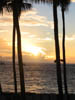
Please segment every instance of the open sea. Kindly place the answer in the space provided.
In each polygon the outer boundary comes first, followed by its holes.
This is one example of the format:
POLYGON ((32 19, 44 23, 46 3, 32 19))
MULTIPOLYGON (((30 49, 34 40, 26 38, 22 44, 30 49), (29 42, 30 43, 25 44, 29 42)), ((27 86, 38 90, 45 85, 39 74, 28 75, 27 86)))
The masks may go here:
MULTIPOLYGON (((56 72, 56 68, 55 64, 27 64, 25 65, 24 66, 24 72, 25 82, 26 92, 37 93, 58 93, 57 81, 56 72)), ((0 82, 2 86, 2 90, 5 92, 14 92, 14 88, 13 71, 12 64, 7 62, 6 63, 0 64, 0 82)), ((67 67, 67 77, 68 89, 69 93, 75 93, 75 65, 73 64, 68 64, 67 67)), ((20 91, 20 85, 19 76, 18 65, 16 64, 17 77, 18 91, 19 93, 20 91)), ((63 73, 63 66, 61 66, 62 70, 63 73)), ((63 79, 63 75, 62 73, 62 77, 63 79)), ((64 89, 64 86, 63 87, 64 89)))

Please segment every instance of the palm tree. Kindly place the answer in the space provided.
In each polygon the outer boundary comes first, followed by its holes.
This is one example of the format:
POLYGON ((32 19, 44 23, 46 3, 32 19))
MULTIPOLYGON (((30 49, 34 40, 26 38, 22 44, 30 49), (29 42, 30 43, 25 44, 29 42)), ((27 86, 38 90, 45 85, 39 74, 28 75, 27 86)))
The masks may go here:
POLYGON ((13 57, 12 55, 13 63, 13 69, 14 79, 14 83, 15 93, 17 93, 17 85, 16 72, 15 59, 15 27, 14 20, 14 16, 13 19, 13 39, 12 44, 13 42, 12 46, 13 46, 12 50, 14 51, 12 53, 13 57))
MULTIPOLYGON (((58 34, 58 24, 57 11, 57 7, 59 3, 58 0, 33 0, 31 1, 37 3, 41 2, 45 3, 49 3, 53 2, 53 10, 54 24, 54 32, 55 44, 56 58, 56 62, 57 72, 57 76, 58 90, 60 95, 62 96, 63 95, 62 82, 61 70, 60 57, 59 43, 58 34)), ((61 97, 61 99, 62 99, 62 98, 61 97)))
MULTIPOLYGON (((23 3, 23 0, 15 0, 10 3, 9 1, 8 7, 9 11, 13 10, 13 65, 14 69, 13 67, 14 71, 14 78, 15 76, 15 71, 16 73, 15 68, 15 30, 17 33, 17 47, 18 57, 19 69, 20 75, 20 79, 21 93, 23 97, 25 94, 24 95, 25 91, 24 77, 23 65, 22 58, 21 45, 21 34, 19 24, 19 20, 21 13, 21 12, 23 9, 27 10, 31 8, 31 4, 27 3, 23 3)), ((16 87, 16 84, 15 85, 16 87)))
MULTIPOLYGON (((16 76, 15 63, 15 50, 14 52, 15 48, 14 44, 15 46, 14 42, 13 43, 13 67, 14 79, 15 92, 16 94, 17 92, 17 85, 16 76)), ((7 9, 9 12, 8 6, 7 8, 7 4, 11 1, 9 0, 0 0, 0 13, 4 14, 3 13, 3 8, 7 9)), ((15 34, 15 30, 14 26, 16 25, 13 25, 13 35, 14 35, 15 34)), ((14 41, 15 41, 14 38, 15 40, 14 36, 13 37, 13 41, 14 41)))
POLYGON ((66 61, 65 48, 65 12, 67 9, 70 3, 70 0, 61 0, 59 1, 60 3, 62 13, 62 17, 63 27, 63 38, 62 43, 63 57, 63 70, 64 78, 64 82, 65 94, 68 94, 67 82, 66 69, 66 61))
MULTIPOLYGON (((13 39, 12 43, 13 49, 12 48, 13 52, 12 53, 13 57, 12 55, 13 63, 13 71, 14 83, 14 89, 16 94, 17 92, 17 85, 16 74, 15 61, 15 25, 13 21, 13 39)), ((7 3, 2 7, 5 8, 8 12, 11 11, 11 7, 8 5, 13 1, 11 0, 3 0, 7 3)), ((3 11, 2 10, 2 12, 3 12, 3 11)), ((14 20, 14 19, 13 18, 13 20, 14 20)))
MULTIPOLYGON (((14 79, 15 92, 16 94, 17 92, 17 87, 16 76, 15 63, 15 51, 14 53, 15 46, 14 45, 15 45, 13 41, 13 66, 14 79)), ((6 8, 8 10, 7 4, 11 1, 9 0, 0 0, 0 13, 4 14, 3 13, 3 8, 6 8)), ((16 25, 13 25, 13 36, 15 32, 14 26, 16 25)), ((13 39, 15 42, 14 38, 13 39)), ((1 85, 0 84, 0 86, 1 86, 1 85)))
MULTIPOLYGON (((59 43, 58 34, 58 23, 57 12, 58 0, 55 1, 53 0, 53 10, 54 24, 54 33, 55 43, 56 57, 56 61, 57 73, 57 77, 58 89, 60 96, 62 97, 63 93, 62 85, 62 81, 61 70, 60 57, 59 43)), ((62 99, 62 98, 61 98, 61 99, 62 99)))

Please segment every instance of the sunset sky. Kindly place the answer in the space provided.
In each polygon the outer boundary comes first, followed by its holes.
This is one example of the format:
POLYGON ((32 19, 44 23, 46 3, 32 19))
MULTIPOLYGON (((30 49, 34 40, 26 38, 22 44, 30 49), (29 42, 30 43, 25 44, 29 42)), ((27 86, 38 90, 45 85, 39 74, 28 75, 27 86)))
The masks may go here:
MULTIPOLYGON (((54 35, 53 14, 53 10, 52 5, 42 4, 33 4, 33 6, 32 10, 26 12, 22 12, 20 19, 21 39, 22 37, 22 46, 23 58, 24 56, 23 60, 28 61, 35 61, 37 60, 42 61, 53 62, 55 58, 55 48, 54 39, 54 35)), ((5 10, 3 15, 0 15, 0 57, 8 57, 8 58, 12 56, 12 24, 13 26, 12 19, 12 13, 7 13, 5 10)), ((69 6, 69 9, 65 12, 66 26, 66 57, 67 63, 74 63, 75 61, 75 4, 74 2, 75 0, 72 0, 72 2, 69 6)), ((62 22, 61 9, 62 8, 58 7, 58 11, 59 27, 59 37, 60 43, 61 55, 61 59, 62 57, 62 22)))

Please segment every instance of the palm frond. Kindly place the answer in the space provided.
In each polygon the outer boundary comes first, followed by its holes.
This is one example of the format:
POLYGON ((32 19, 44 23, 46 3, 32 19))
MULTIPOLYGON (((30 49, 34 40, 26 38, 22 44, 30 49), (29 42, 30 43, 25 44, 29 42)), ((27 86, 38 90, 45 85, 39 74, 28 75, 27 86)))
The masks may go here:
POLYGON ((3 14, 3 8, 4 8, 6 4, 6 0, 0 0, 0 13, 3 14))
POLYGON ((71 1, 72 0, 59 0, 59 4, 65 11, 68 10, 69 5, 71 1))
MULTIPOLYGON (((32 7, 33 6, 29 3, 24 3, 23 0, 8 0, 5 6, 5 9, 9 12, 13 12, 14 9, 14 7, 17 13, 18 17, 20 17, 22 11, 26 11, 31 9, 32 7)), ((2 12, 2 9, 1 10, 2 12)))
POLYGON ((29 3, 23 3, 22 7, 23 7, 24 10, 30 10, 32 7, 33 6, 29 3))

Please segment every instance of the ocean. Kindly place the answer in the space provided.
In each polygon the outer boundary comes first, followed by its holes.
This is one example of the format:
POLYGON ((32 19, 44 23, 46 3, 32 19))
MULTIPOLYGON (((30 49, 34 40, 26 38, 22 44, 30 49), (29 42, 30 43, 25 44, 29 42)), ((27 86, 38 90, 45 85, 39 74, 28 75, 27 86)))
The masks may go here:
MULTIPOLYGON (((43 64, 45 63, 39 64, 41 63, 36 64, 38 63, 34 63, 32 64, 28 64, 24 65, 24 72, 25 84, 25 88, 26 92, 37 93, 58 93, 57 79, 56 72, 56 68, 55 64, 45 64, 47 63, 43 64)), ((12 63, 7 63, 9 62, 1 64, 0 65, 0 84, 1 82, 3 92, 14 92, 14 85, 13 74, 13 70, 12 63)), ((69 93, 75 93, 75 65, 73 64, 67 64, 67 79, 68 89, 69 93)), ((16 63, 17 78, 18 92, 20 92, 20 83, 18 66, 16 63)), ((63 66, 61 66, 62 70, 62 73, 63 73, 63 66)), ((64 85, 63 87, 63 92, 64 90, 64 85)), ((63 78, 63 74, 62 74, 62 78, 63 78)))

